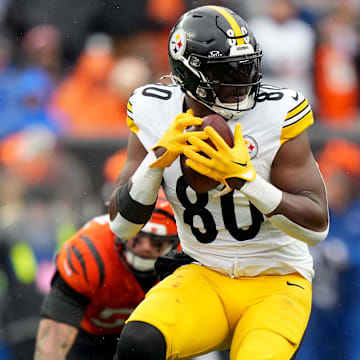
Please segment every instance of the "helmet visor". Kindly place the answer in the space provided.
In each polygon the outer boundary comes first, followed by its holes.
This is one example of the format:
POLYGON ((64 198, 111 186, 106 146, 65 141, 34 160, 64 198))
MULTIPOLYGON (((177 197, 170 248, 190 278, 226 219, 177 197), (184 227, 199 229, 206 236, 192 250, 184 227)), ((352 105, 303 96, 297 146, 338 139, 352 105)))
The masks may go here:
POLYGON ((213 89, 221 102, 230 103, 234 103, 240 101, 250 93, 252 86, 257 84, 259 80, 258 71, 258 59, 251 58, 253 59, 238 59, 223 61, 219 61, 209 62, 205 71, 206 75, 210 81, 213 89))
POLYGON ((206 74, 210 80, 214 82, 218 82, 222 84, 229 84, 241 86, 248 86, 253 85, 253 81, 256 74, 257 68, 257 64, 255 64, 255 59, 249 60, 240 60, 220 62, 209 62, 205 71, 206 74))

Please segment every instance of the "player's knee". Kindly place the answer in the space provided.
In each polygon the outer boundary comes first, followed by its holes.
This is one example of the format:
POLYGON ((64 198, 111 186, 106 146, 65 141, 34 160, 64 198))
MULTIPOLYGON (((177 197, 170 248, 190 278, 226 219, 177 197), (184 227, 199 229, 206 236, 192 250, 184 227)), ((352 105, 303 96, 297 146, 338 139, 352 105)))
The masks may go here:
POLYGON ((124 328, 121 334, 117 347, 117 352, 114 360, 142 360, 146 359, 151 360, 166 360, 166 345, 165 338, 159 330, 150 324, 138 321, 134 321, 128 323, 124 328))
POLYGON ((257 329, 249 332, 243 339, 240 345, 237 349, 231 349, 231 351, 235 351, 236 355, 233 359, 240 360, 246 359, 257 360, 268 360, 291 359, 296 349, 296 345, 292 344, 291 342, 281 335, 266 329, 257 329))

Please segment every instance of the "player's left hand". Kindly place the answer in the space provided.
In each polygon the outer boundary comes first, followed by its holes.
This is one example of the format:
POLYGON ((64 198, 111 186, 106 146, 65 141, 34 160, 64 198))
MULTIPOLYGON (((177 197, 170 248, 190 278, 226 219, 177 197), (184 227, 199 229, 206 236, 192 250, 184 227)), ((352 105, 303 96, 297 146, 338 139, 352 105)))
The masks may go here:
POLYGON ((201 125, 202 119, 194 116, 193 110, 189 109, 186 113, 180 113, 176 118, 156 145, 156 146, 151 149, 155 151, 158 149, 165 150, 157 160, 150 165, 150 168, 159 167, 169 167, 173 162, 183 151, 183 149, 187 147, 196 150, 194 146, 189 144, 187 141, 189 137, 196 137, 200 139, 206 139, 207 135, 201 131, 186 132, 185 129, 191 126, 201 125))
POLYGON ((206 127, 204 130, 217 149, 215 149, 204 141, 196 137, 190 137, 189 142, 194 145, 202 152, 209 158, 207 158, 188 148, 183 151, 185 156, 187 157, 186 164, 194 170, 199 173, 214 179, 224 184, 229 190, 232 186, 227 182, 231 178, 239 178, 246 181, 250 181, 254 180, 256 176, 256 172, 252 164, 248 150, 243 138, 240 124, 238 123, 235 128, 234 141, 234 145, 232 148, 228 146, 222 137, 211 127, 206 127))

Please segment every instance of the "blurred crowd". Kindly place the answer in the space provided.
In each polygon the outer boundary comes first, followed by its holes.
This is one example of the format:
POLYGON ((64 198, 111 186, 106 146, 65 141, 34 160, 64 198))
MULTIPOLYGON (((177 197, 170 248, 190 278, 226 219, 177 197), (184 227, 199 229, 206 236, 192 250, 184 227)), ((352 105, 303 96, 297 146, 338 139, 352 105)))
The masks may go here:
POLYGON ((310 138, 327 186, 331 216, 329 238, 313 250, 317 275, 314 281, 313 314, 298 359, 360 360, 360 346, 356 340, 360 329, 360 97, 360 0, 212 0, 137 0, 133 1, 109 0, 98 1, 0 0, 0 321, 0 359, 31 359, 41 300, 48 291, 54 256, 61 245, 77 228, 93 216, 102 212, 124 158, 123 154, 117 151, 125 146, 129 132, 126 123, 126 103, 134 88, 149 82, 157 82, 170 71, 167 58, 167 36, 175 20, 186 10, 211 3, 232 8, 248 21, 263 51, 262 68, 263 82, 299 90, 308 98, 313 108, 317 124, 310 129, 310 138))

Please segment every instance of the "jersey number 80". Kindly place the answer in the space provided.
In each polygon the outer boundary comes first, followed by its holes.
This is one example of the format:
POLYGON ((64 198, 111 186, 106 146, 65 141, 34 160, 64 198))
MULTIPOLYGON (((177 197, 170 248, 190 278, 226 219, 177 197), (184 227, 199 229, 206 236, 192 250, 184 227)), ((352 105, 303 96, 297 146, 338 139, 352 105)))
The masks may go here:
MULTIPOLYGON (((200 243, 210 243, 215 240, 218 233, 214 219, 210 211, 204 207, 208 204, 208 193, 204 193, 202 194, 196 193, 196 202, 192 203, 189 199, 186 193, 186 188, 188 187, 183 176, 181 176, 177 182, 176 189, 177 197, 185 209, 183 215, 184 222, 190 226, 193 234, 200 243), (194 216, 199 216, 204 224, 205 232, 201 232, 198 228, 194 227, 194 216)), ((239 241, 249 240, 255 237, 259 232, 261 224, 264 220, 263 215, 253 204, 249 203, 252 223, 247 229, 242 229, 237 227, 233 197, 233 191, 219 198, 221 199, 221 205, 222 215, 225 227, 234 238, 239 241)))

